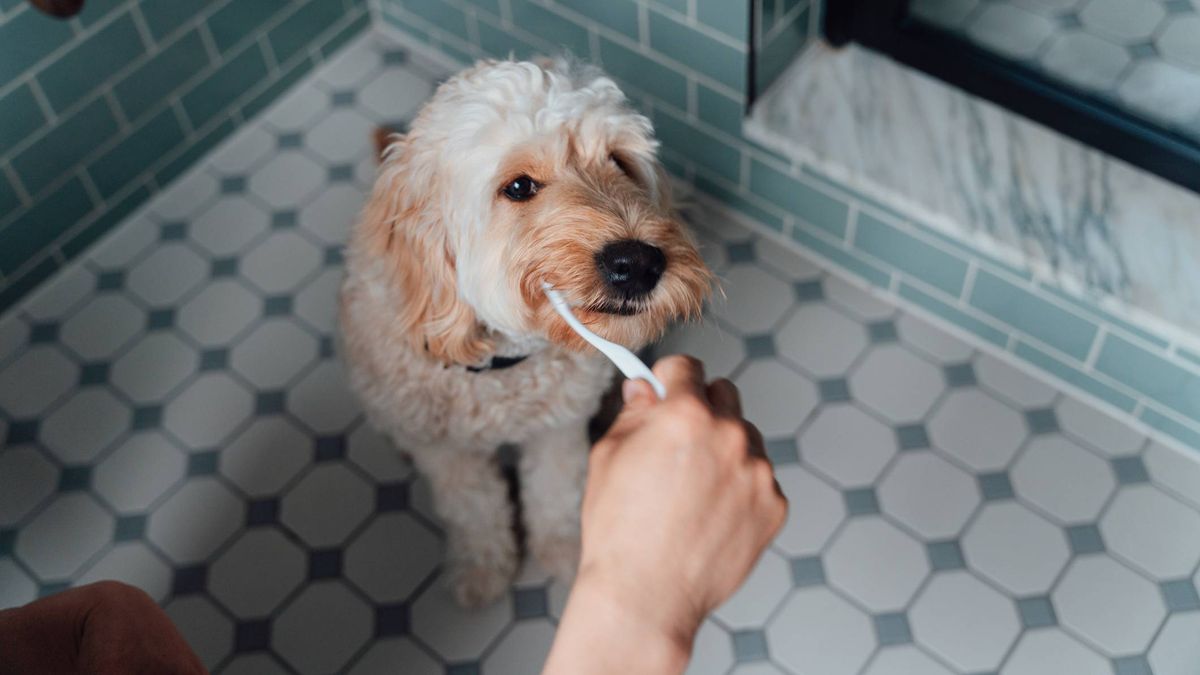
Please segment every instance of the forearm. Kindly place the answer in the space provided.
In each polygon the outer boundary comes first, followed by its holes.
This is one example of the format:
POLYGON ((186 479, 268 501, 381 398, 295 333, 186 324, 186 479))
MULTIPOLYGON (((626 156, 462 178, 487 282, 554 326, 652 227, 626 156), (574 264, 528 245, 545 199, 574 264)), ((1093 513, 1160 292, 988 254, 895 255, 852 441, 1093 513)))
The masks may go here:
POLYGON ((661 675, 682 673, 688 662, 694 631, 666 629, 642 612, 624 602, 600 582, 580 575, 572 592, 542 675, 583 675, 620 673, 624 675, 661 675))

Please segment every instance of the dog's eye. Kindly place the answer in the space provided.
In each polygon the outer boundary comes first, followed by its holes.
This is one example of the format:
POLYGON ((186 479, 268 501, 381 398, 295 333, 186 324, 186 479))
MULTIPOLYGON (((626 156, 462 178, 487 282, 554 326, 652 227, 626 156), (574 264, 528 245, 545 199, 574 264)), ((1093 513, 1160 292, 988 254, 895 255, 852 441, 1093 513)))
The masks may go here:
POLYGON ((636 179, 634 174, 629 165, 622 157, 615 153, 611 153, 609 158, 624 174, 632 179, 636 179))
POLYGON ((534 196, 541 186, 535 181, 527 175, 522 175, 507 183, 502 189, 502 193, 509 199, 513 201, 522 201, 527 200, 534 196))

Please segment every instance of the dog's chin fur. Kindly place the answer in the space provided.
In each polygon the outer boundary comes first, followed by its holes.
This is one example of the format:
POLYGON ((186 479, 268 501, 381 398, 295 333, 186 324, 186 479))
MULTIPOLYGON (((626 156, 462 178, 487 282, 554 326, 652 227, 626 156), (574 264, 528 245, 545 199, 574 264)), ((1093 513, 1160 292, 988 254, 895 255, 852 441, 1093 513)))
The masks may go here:
POLYGON ((376 138, 384 152, 379 177, 349 244, 341 313, 350 383, 362 398, 370 420, 406 450, 432 481, 437 509, 448 525, 452 582, 461 601, 480 604, 502 591, 515 567, 512 533, 495 522, 509 512, 489 454, 501 442, 524 443, 521 468, 531 552, 560 574, 570 570, 577 541, 577 513, 587 444, 584 429, 606 387, 611 368, 556 315, 541 288, 545 281, 561 291, 575 307, 577 317, 601 336, 636 349, 657 338, 673 321, 699 315, 711 278, 673 206, 649 120, 630 109, 615 83, 593 68, 559 60, 551 62, 482 62, 445 82, 413 121, 408 134, 376 138), (662 249, 666 261, 663 276, 649 295, 632 301, 613 295, 596 264, 596 255, 608 242, 637 239, 662 249), (530 356, 509 370, 473 374, 458 366, 484 364, 493 354, 530 356), (531 199, 513 202, 501 190, 518 176, 532 177, 541 187, 531 199))

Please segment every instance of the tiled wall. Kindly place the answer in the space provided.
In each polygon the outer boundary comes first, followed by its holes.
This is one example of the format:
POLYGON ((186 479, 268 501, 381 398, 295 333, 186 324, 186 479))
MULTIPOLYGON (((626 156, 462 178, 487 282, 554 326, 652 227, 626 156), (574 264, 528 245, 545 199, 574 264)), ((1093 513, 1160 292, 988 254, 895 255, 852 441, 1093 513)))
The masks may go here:
MULTIPOLYGON (((748 139, 742 132, 746 63, 744 4, 727 0, 613 0, 596 4, 585 0, 374 0, 381 20, 465 63, 478 56, 525 55, 565 48, 602 64, 653 119, 669 169, 703 193, 748 216, 779 236, 811 251, 881 291, 941 319, 1182 442, 1200 449, 1200 357, 1172 338, 1164 337, 1036 279, 1029 271, 995 259, 748 139)), ((808 14, 808 5, 782 2, 791 8, 775 16, 808 14)))
POLYGON ((67 22, 53 20, 27 6, 26 0, 0 0, 0 311, 4 310, 158 191, 330 53, 370 23, 363 0, 89 0, 82 14, 67 22))
POLYGON ((755 50, 754 81, 754 93, 759 96, 781 75, 783 71, 814 37, 819 33, 816 21, 820 11, 820 0, 753 0, 755 9, 753 26, 755 50))

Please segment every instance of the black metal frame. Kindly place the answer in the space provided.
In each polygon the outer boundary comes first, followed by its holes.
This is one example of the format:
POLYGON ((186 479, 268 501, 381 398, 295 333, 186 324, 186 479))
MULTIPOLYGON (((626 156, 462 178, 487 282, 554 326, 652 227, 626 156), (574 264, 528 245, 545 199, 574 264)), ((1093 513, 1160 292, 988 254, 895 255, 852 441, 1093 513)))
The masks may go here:
POLYGON ((1196 192, 1200 192, 1200 142, 1167 129, 1111 103, 1077 91, 1058 80, 987 51, 959 37, 912 19, 908 12, 909 0, 827 0, 824 22, 825 39, 837 46, 853 41, 982 98, 987 99, 1068 136, 1196 192))

